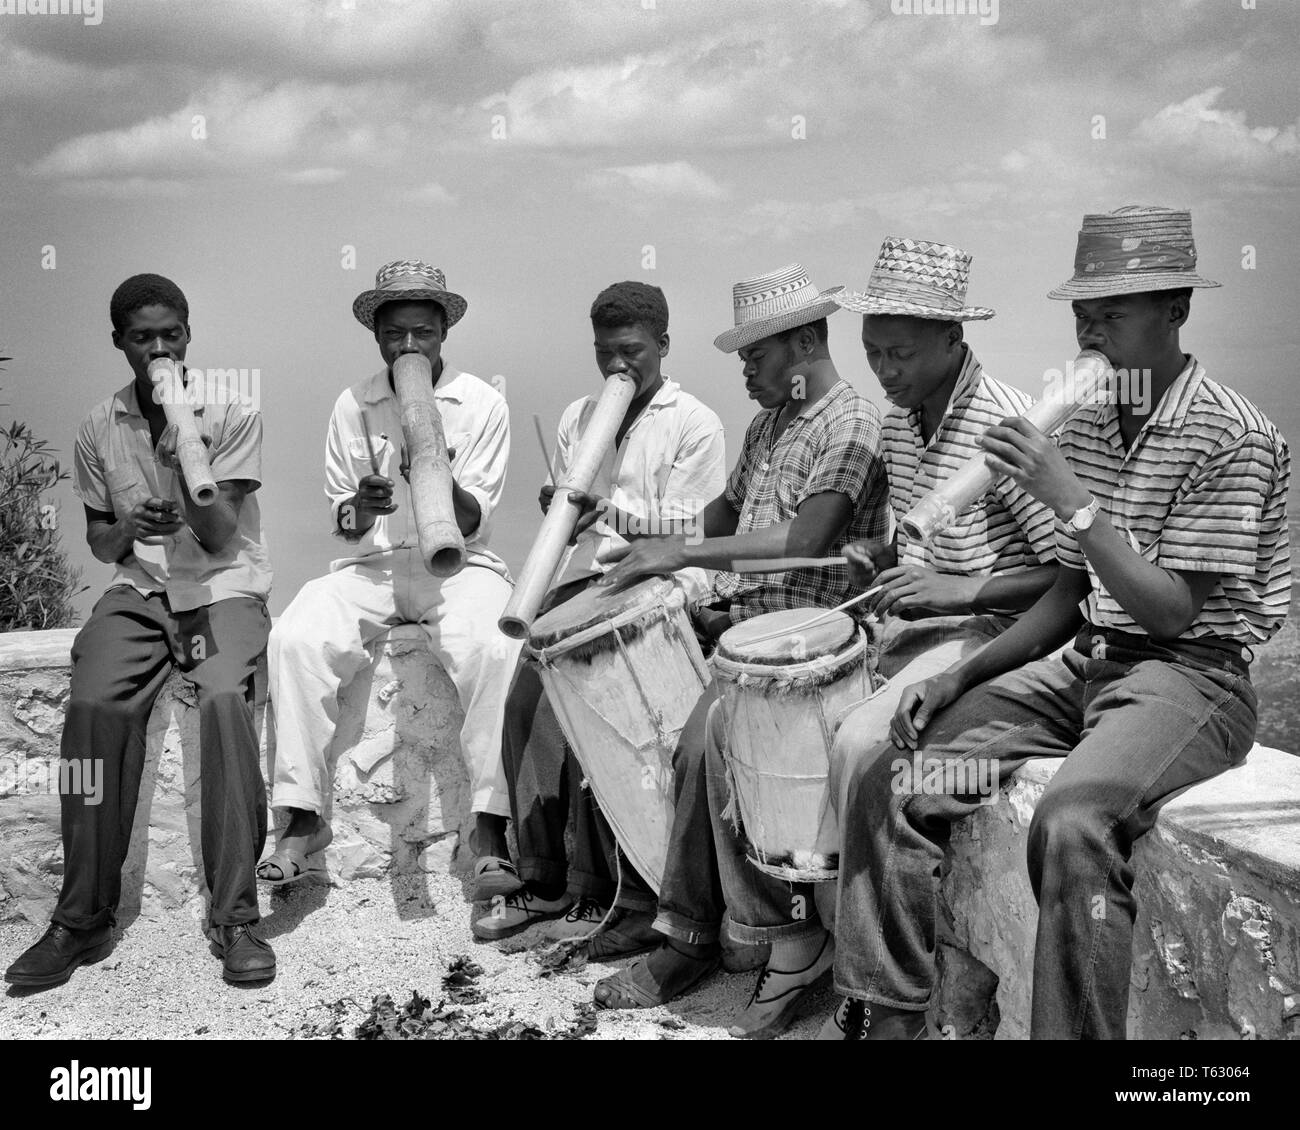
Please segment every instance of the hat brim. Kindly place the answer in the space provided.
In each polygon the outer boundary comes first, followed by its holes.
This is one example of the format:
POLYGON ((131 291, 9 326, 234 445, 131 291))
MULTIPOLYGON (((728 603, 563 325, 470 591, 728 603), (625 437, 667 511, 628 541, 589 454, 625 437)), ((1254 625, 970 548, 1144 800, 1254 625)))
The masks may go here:
POLYGON ((367 329, 374 331, 374 315, 379 306, 393 301, 426 301, 435 303, 444 310, 446 317, 445 329, 453 326, 464 316, 468 305, 467 300, 458 294, 447 291, 438 291, 428 288, 411 288, 396 290, 369 290, 357 296, 352 307, 354 315, 367 329))
POLYGON ((820 320, 838 311, 839 307, 833 297, 843 290, 843 286, 836 286, 820 293, 816 299, 805 305, 766 318, 756 319, 726 331, 714 339, 714 345, 724 353, 734 352, 764 338, 820 320))
POLYGON ((995 316, 995 311, 990 308, 976 307, 963 307, 956 310, 922 303, 883 299, 863 292, 849 292, 837 296, 835 300, 840 307, 865 315, 882 316, 900 316, 954 322, 985 320, 995 316))
POLYGON ((1160 272, 1111 274, 1092 276, 1076 276, 1046 294, 1049 299, 1062 300, 1090 299, 1128 294, 1189 288, 1217 288, 1223 284, 1186 271, 1158 271, 1160 272))

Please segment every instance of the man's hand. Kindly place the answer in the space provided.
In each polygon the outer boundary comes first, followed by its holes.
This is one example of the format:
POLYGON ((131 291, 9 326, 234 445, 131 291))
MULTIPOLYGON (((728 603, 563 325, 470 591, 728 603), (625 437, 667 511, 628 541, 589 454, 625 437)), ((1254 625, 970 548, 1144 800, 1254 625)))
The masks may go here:
MULTIPOLYGON (((568 491, 566 498, 567 502, 575 506, 579 511, 579 516, 573 533, 569 540, 570 545, 576 544, 577 539, 602 517, 606 501, 598 496, 576 491, 568 491)), ((539 505, 544 515, 548 513, 557 489, 555 485, 547 484, 542 486, 539 495, 539 505)))
POLYGON ((995 474, 1006 475, 1064 520, 1089 504, 1090 494, 1077 477, 1056 444, 1023 417, 1007 417, 998 426, 990 427, 980 442, 986 453, 987 465, 995 474))
POLYGON ((919 734, 938 711, 956 701, 965 692, 961 682, 955 675, 946 672, 919 683, 910 685, 904 689, 895 714, 890 724, 890 735, 893 745, 901 750, 905 749, 916 750, 919 734))
POLYGON ((866 602, 870 610, 881 616, 889 614, 897 615, 905 611, 924 611, 937 614, 970 612, 984 579, 943 574, 917 566, 904 566, 887 569, 875 579, 881 590, 875 597, 866 602))
POLYGON ((615 590, 629 586, 642 576, 670 574, 686 566, 688 562, 684 535, 677 534, 666 537, 641 539, 632 544, 611 549, 600 555, 598 561, 603 564, 618 562, 616 566, 595 583, 615 590))
MULTIPOLYGON (((406 444, 402 443, 400 448, 399 457, 399 472, 403 478, 409 485, 410 481, 410 465, 408 448, 406 444)), ((456 453, 455 448, 447 448, 447 460, 449 465, 454 461, 456 453)))
MULTIPOLYGON (((177 442, 177 429, 175 424, 168 424, 162 433, 155 448, 155 461, 178 474, 182 471, 176 454, 177 442)), ((201 433, 200 437, 206 448, 211 449, 212 436, 201 433)))
POLYGON ((176 502, 155 497, 151 497, 134 505, 126 517, 132 528, 133 538, 144 539, 169 536, 176 533, 186 525, 176 502))
POLYGON ((359 479, 358 490, 353 498, 354 508, 359 518, 363 518, 392 514, 399 508, 393 501, 394 481, 384 476, 372 473, 359 479))
POLYGON ((892 544, 885 541, 864 540, 846 544, 843 551, 848 563, 850 582, 858 588, 865 589, 870 586, 891 556, 892 544))

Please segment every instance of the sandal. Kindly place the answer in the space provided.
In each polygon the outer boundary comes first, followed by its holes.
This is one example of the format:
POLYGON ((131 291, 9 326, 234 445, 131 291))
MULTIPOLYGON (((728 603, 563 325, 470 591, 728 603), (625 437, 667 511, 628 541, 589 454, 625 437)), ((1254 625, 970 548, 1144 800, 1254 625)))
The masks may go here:
POLYGON ((299 881, 312 873, 326 873, 327 867, 306 867, 307 857, 323 851, 333 840, 332 826, 326 824, 308 837, 302 849, 291 845, 277 847, 273 853, 258 864, 255 871, 257 879, 272 887, 282 887, 299 881), (275 867, 281 874, 277 880, 264 871, 269 867, 275 867))
POLYGON ((473 873, 472 902, 490 901, 495 897, 512 895, 524 887, 524 883, 520 878, 516 867, 510 860, 496 856, 480 856, 473 863, 473 873))
POLYGON ((599 1009, 636 1009, 660 1006, 684 994, 717 969, 721 959, 716 948, 704 956, 697 957, 675 948, 668 939, 664 944, 688 963, 678 966, 676 976, 670 975, 663 984, 656 982, 649 969, 648 957, 638 958, 627 967, 597 983, 593 993, 594 1002, 599 1009))

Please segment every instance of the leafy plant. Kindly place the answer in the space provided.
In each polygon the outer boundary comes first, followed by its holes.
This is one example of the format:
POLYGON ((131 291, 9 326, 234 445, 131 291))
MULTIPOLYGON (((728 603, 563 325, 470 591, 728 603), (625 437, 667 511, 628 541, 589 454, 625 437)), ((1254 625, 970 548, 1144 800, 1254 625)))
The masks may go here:
MULTIPOLYGON (((26 424, 14 420, 8 427, 0 426, 0 631, 41 630, 70 626, 76 619, 72 601, 85 587, 79 587, 80 570, 71 567, 58 539, 57 511, 42 495, 68 478, 46 441, 37 438, 26 424)), ((0 356, 0 362, 12 359, 0 356)))

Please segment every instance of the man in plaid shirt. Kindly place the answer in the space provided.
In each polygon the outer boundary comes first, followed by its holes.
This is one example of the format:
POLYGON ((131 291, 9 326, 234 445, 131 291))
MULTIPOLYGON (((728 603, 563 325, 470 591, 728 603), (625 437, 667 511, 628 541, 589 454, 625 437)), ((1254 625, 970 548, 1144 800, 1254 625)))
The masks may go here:
MULTIPOLYGON (((727 571, 739 560, 837 554, 848 541, 889 536, 890 519, 887 480, 879 454, 881 426, 879 411, 838 375, 829 353, 826 317, 837 309, 830 291, 820 293, 797 263, 734 286, 735 327, 714 341, 725 352, 739 352, 748 392, 762 409, 748 428, 741 458, 725 490, 703 510, 703 539, 691 545, 682 535, 640 541, 609 553, 607 560, 619 562, 601 582, 617 588, 643 576, 670 573, 692 565, 727 571)), ((705 722, 717 692, 709 688, 682 732, 674 758, 675 812, 659 899, 659 912, 644 940, 658 948, 596 986, 595 1003, 606 1008, 654 1007, 685 992, 718 966, 724 905, 711 826, 705 775, 705 722)), ((835 607, 853 591, 846 568, 842 567, 771 574, 718 573, 714 602, 696 612, 697 627, 713 641, 734 623, 762 613, 798 607, 835 607)))

